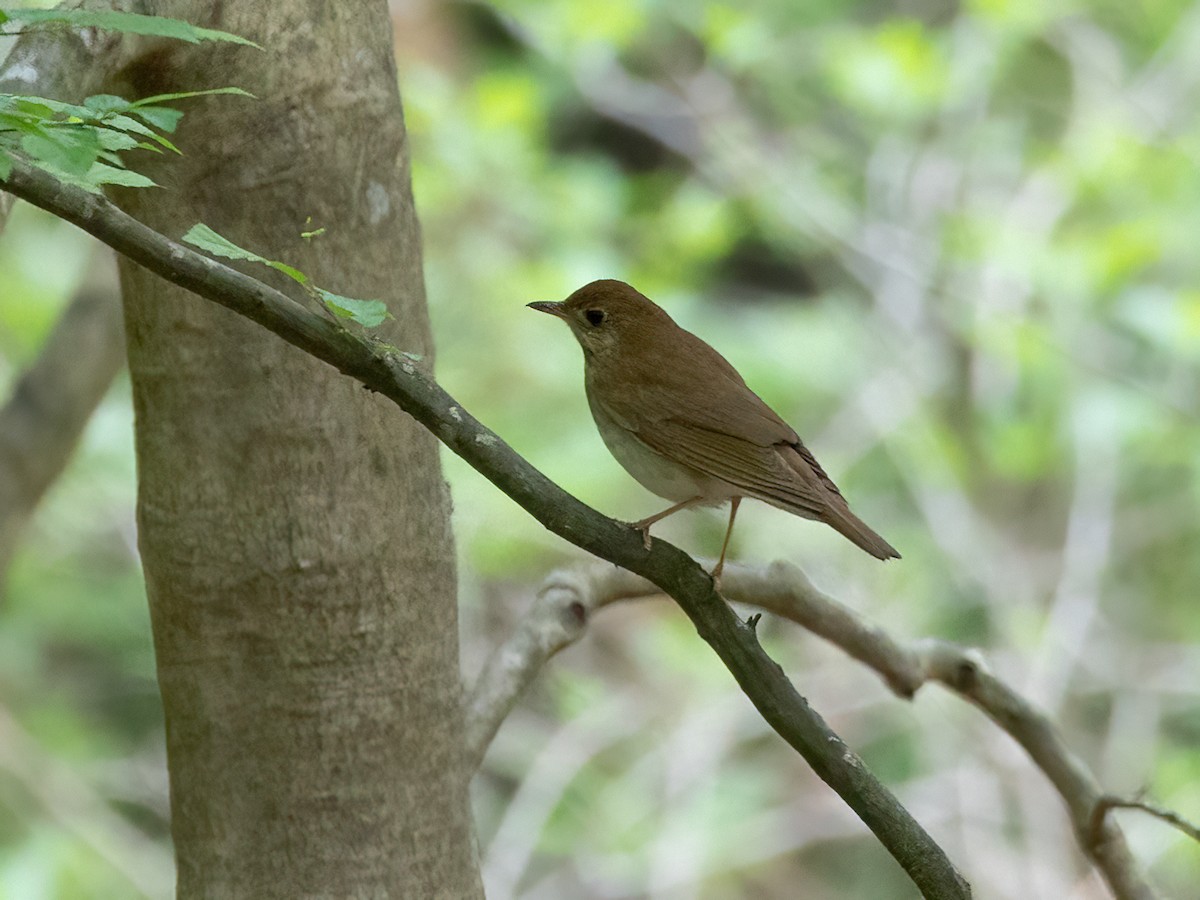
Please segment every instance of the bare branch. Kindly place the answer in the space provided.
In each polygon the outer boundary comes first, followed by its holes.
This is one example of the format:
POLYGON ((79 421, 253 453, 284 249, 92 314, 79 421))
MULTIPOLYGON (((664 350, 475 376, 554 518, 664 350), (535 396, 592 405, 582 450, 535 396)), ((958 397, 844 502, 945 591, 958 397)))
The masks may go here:
POLYGON ((395 402, 547 528, 585 550, 645 576, 677 601, 770 725, 805 757, 816 773, 850 805, 929 898, 968 898, 970 889, 936 843, 798 693, 777 664, 763 651, 751 629, 741 622, 716 591, 712 580, 687 554, 658 539, 646 550, 640 533, 589 508, 550 481, 468 413, 397 348, 360 337, 261 282, 195 252, 147 228, 104 199, 64 184, 41 171, 17 162, 3 188, 84 229, 150 271, 245 316, 395 402))
MULTIPOLYGON (((727 566, 722 581, 726 598, 766 609, 817 634, 878 673, 895 694, 909 700, 928 681, 938 682, 979 708, 1023 747, 1036 766, 1047 776, 1064 801, 1081 849, 1100 871, 1117 900, 1151 900, 1155 895, 1130 851, 1120 828, 1105 815, 1113 807, 1137 808, 1156 815, 1196 838, 1196 829, 1175 814, 1138 801, 1124 801, 1102 793, 1096 778, 1083 762, 1071 752, 1048 717, 987 669, 980 653, 932 638, 906 645, 815 587, 801 570, 788 562, 776 562, 764 570, 734 564, 727 566)), ((550 656, 582 637, 590 613, 613 602, 660 595, 659 587, 629 572, 594 564, 550 574, 539 591, 533 607, 518 624, 516 634, 495 651, 479 678, 470 698, 468 732, 474 742, 468 748, 477 761, 482 758, 486 745, 523 690, 550 656)))
POLYGON ((1090 821, 1089 839, 1096 844, 1104 839, 1104 823, 1109 812, 1114 809, 1134 809, 1142 811, 1171 825, 1195 841, 1200 842, 1200 828, 1173 811, 1137 798, 1126 799, 1111 795, 1103 795, 1094 807, 1090 821))
POLYGON ((665 594, 643 578, 625 569, 600 562, 555 571, 545 579, 530 610, 518 621, 516 631, 494 651, 476 680, 467 700, 467 757, 477 769, 497 730, 527 687, 535 680, 545 663, 556 654, 582 637, 594 612, 601 607, 620 600, 665 594))
POLYGON ((124 361, 124 337, 120 300, 113 266, 105 265, 89 274, 46 341, 37 359, 16 381, 13 394, 0 409, 0 585, 25 525, 44 493, 63 471, 86 425, 124 361))

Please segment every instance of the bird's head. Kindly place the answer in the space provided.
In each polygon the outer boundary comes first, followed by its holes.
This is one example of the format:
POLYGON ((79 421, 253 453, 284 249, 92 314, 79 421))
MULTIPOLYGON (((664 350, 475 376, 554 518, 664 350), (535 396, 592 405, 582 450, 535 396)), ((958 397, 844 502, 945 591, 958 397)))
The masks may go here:
POLYGON ((605 279, 592 282, 578 289, 563 302, 538 302, 527 304, 531 308, 557 316, 565 321, 587 355, 608 356, 618 354, 623 347, 629 349, 654 343, 656 332, 676 327, 667 313, 630 285, 618 280, 605 279))

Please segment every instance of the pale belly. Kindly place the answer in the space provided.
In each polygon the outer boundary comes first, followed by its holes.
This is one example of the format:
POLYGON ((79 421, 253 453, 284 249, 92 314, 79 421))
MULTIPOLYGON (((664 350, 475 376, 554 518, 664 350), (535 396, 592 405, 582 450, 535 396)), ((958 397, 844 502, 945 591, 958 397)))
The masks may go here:
POLYGON ((598 429, 606 446, 623 468, 647 489, 659 496, 674 502, 681 502, 701 496, 710 504, 720 504, 740 492, 733 486, 689 467, 674 462, 651 449, 630 432, 613 421, 603 410, 589 400, 589 405, 598 429))

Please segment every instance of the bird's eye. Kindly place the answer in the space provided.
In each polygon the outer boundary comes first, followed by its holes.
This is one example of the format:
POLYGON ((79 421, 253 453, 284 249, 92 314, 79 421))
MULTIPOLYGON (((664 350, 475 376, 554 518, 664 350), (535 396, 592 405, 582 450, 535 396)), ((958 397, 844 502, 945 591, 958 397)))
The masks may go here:
POLYGON ((591 326, 598 326, 602 324, 605 318, 605 311, 598 309, 588 309, 584 314, 586 319, 591 326))

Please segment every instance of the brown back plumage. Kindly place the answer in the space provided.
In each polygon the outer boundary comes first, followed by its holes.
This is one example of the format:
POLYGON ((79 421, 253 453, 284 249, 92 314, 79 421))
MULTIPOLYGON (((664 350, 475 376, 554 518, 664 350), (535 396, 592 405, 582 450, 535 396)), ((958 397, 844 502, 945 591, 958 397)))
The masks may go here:
POLYGON ((667 313, 631 286, 615 280, 593 282, 572 294, 563 305, 576 318, 573 327, 587 356, 588 395, 609 417, 658 454, 736 487, 738 491, 806 518, 826 522, 865 551, 880 559, 900 557, 895 549, 851 512, 843 495, 790 426, 753 392, 729 362, 701 339, 679 327, 667 313), (578 316, 590 314, 600 323, 590 327, 578 316))

